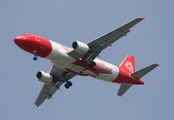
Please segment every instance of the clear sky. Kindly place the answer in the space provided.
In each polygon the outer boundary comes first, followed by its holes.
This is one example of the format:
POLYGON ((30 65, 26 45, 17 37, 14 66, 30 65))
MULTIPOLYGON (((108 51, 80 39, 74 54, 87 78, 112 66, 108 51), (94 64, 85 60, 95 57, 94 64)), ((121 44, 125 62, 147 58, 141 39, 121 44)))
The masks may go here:
POLYGON ((0 9, 0 56, 1 54, 0 65, 1 80, 0 87, 0 119, 3 120, 19 119, 28 120, 76 120, 80 119, 85 120, 174 120, 174 81, 173 77, 174 43, 174 4, 173 0, 126 0, 90 0, 86 1, 78 0, 71 1, 65 0, 1 0, 0 9), (47 100, 41 105, 40 109, 35 106, 34 102, 38 95, 43 84, 35 79, 35 74, 40 70, 49 71, 51 67, 51 63, 44 59, 39 59, 35 62, 32 55, 23 51, 14 44, 13 38, 23 33, 34 33, 70 47, 74 40, 78 40, 86 43, 138 17, 146 16, 146 20, 141 22, 132 28, 129 34, 113 44, 113 46, 106 49, 100 54, 100 58, 116 65, 119 65, 127 54, 135 55, 136 61, 136 69, 138 70, 151 64, 156 63, 161 65, 143 78, 145 86, 133 86, 121 97, 117 96, 119 85, 117 84, 100 81, 90 77, 83 77, 79 76, 72 79, 73 86, 68 90, 61 86, 61 90, 56 92, 51 100, 47 100))

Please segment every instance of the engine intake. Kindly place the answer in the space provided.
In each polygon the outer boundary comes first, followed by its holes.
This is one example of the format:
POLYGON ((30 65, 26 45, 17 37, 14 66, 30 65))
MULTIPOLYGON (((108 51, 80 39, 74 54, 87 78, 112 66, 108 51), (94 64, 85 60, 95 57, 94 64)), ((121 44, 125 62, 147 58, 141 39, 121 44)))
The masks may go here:
POLYGON ((42 72, 44 71, 40 71, 38 72, 37 72, 36 76, 38 80, 44 83, 52 83, 53 81, 53 77, 48 73, 42 72))
POLYGON ((74 41, 72 44, 73 49, 77 52, 84 55, 88 52, 89 48, 90 47, 86 44, 79 41, 74 41))

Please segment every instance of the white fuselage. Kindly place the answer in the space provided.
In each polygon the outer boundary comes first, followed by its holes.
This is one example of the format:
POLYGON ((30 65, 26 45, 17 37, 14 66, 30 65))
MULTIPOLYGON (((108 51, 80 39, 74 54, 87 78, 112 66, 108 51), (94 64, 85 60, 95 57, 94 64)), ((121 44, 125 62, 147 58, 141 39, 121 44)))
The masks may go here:
POLYGON ((77 60, 73 58, 67 54, 67 49, 71 50, 68 47, 65 49, 66 46, 61 47, 63 46, 62 45, 57 43, 53 41, 50 41, 52 46, 52 50, 50 54, 46 57, 52 63, 59 68, 63 69, 64 70, 70 70, 75 73, 81 75, 88 76, 86 75, 90 76, 106 81, 112 81, 118 77, 119 71, 118 67, 109 63, 96 58, 96 59, 93 60, 96 62, 97 69, 92 69, 86 68, 82 66, 76 64, 72 64, 77 61, 77 60))

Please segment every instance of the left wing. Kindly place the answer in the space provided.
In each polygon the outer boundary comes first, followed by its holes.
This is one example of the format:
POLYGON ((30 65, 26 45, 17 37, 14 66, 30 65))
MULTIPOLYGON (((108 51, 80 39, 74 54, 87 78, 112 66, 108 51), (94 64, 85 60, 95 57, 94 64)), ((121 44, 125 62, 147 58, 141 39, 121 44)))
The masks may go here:
MULTIPOLYGON (((48 99, 52 98, 52 96, 59 88, 64 82, 65 81, 59 81, 55 84, 44 84, 40 92, 40 93, 37 98, 35 102, 35 105, 39 107, 44 101, 46 98, 48 99)), ((51 69, 50 73, 55 79, 59 79, 60 80, 62 75, 65 71, 55 66, 54 65, 51 69)), ((74 77, 76 75, 74 74, 69 72, 69 73, 66 74, 66 80, 68 80, 74 77)))

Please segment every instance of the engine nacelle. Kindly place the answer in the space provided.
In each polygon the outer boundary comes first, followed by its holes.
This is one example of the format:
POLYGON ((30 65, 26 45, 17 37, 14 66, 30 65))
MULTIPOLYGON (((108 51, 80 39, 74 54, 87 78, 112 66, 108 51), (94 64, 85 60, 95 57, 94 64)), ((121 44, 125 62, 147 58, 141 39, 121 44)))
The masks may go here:
POLYGON ((48 73, 42 72, 44 71, 40 71, 38 72, 37 72, 36 76, 38 80, 44 83, 52 83, 53 81, 53 77, 48 73))
POLYGON ((89 48, 90 47, 86 44, 79 41, 74 41, 72 44, 73 49, 77 51, 75 52, 77 52, 84 55, 88 52, 89 48))

